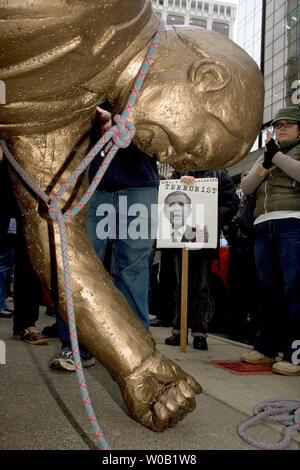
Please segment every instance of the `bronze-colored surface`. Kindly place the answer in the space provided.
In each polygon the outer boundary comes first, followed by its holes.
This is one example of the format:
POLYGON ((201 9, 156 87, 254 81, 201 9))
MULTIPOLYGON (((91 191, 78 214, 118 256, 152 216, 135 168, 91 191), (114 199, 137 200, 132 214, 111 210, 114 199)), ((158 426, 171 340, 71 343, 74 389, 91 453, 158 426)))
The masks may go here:
MULTIPOLYGON (((40 187, 52 195, 82 159, 91 145, 91 130, 95 117, 95 107, 105 99, 109 99, 116 113, 122 110, 158 25, 158 18, 152 13, 150 0, 31 0, 0 0, 0 79, 6 84, 6 104, 0 105, 0 134, 17 160, 40 187)), ((254 62, 232 42, 215 33, 199 30, 188 31, 174 29, 164 33, 140 94, 130 117, 136 126, 137 131, 134 141, 145 152, 180 169, 220 168, 237 162, 251 147, 261 124, 263 93, 262 79, 254 62)), ((202 388, 187 374, 156 351, 154 341, 138 320, 103 268, 86 234, 85 223, 86 209, 66 223, 77 326, 80 339, 103 364, 118 383, 132 416, 150 429, 161 431, 174 424, 196 405, 194 395, 202 388)), ((29 255, 39 276, 57 296, 60 315, 66 318, 61 255, 58 227, 45 217, 45 210, 11 171, 15 192, 22 214, 29 255)), ((87 187, 86 177, 80 177, 74 189, 64 195, 64 209, 77 201, 87 187)))

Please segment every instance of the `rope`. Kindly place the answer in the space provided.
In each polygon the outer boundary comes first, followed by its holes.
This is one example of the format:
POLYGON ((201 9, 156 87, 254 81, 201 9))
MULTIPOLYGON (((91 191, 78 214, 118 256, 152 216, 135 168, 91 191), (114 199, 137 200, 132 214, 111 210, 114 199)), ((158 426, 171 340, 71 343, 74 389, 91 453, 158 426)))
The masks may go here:
POLYGON ((278 400, 267 400, 255 406, 253 410, 254 416, 238 426, 237 432, 243 440, 257 448, 268 450, 280 450, 285 449, 289 446, 292 432, 296 431, 300 432, 300 401, 292 399, 282 399, 278 400), (251 426, 259 423, 260 421, 277 422, 284 424, 286 427, 283 438, 280 442, 274 443, 260 442, 248 436, 244 431, 251 426))
POLYGON ((0 144, 6 157, 15 170, 23 179, 26 183, 49 207, 49 214, 53 221, 57 221, 59 228, 64 275, 64 282, 69 328, 73 357, 76 369, 76 374, 84 406, 100 447, 109 451, 109 447, 98 424, 89 396, 83 371, 79 350, 71 283, 71 273, 69 261, 67 237, 65 222, 70 219, 80 211, 89 200, 119 148, 125 148, 129 146, 135 133, 135 126, 127 120, 140 90, 164 29, 162 21, 151 43, 147 54, 141 67, 132 91, 122 114, 114 117, 115 125, 110 128, 100 139, 57 192, 52 199, 33 181, 14 158, 3 140, 0 140, 0 144), (80 174, 84 171, 94 158, 105 147, 106 154, 103 161, 87 191, 76 206, 63 214, 58 204, 62 198, 63 194, 69 189, 80 174))

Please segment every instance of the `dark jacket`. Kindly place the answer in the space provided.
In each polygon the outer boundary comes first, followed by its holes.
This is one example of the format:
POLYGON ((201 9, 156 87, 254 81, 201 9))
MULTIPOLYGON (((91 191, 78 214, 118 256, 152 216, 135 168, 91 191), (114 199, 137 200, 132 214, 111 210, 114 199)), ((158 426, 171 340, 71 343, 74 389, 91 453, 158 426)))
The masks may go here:
MULTIPOLYGON (((150 157, 144 153, 135 145, 132 142, 127 148, 119 149, 108 167, 99 184, 97 190, 109 192, 113 192, 128 188, 144 187, 153 186, 158 187, 159 181, 157 163, 155 159, 150 157)), ((91 163, 89 171, 89 181, 92 181, 102 163, 103 159, 100 151, 91 163)), ((92 143, 94 144, 101 138, 99 126, 96 119, 92 129, 92 143)), ((107 111, 112 112, 109 102, 100 103, 100 107, 107 111)))
POLYGON ((235 187, 231 178, 226 170, 220 170, 216 171, 208 170, 198 170, 196 171, 180 172, 174 171, 172 175, 172 179, 180 179, 181 176, 188 175, 194 176, 194 178, 218 178, 218 239, 219 241, 221 231, 223 227, 229 223, 236 213, 238 209, 239 205, 239 198, 236 192, 235 187))
POLYGON ((10 219, 16 217, 17 209, 16 201, 15 201, 8 172, 6 159, 0 162, 0 243, 3 244, 7 237, 7 232, 9 227, 10 219))

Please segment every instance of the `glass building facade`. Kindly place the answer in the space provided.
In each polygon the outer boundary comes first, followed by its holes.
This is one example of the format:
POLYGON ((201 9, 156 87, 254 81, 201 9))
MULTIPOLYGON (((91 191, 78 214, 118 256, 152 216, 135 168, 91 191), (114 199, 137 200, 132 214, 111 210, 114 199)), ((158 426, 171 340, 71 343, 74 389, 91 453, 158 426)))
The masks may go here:
POLYGON ((255 60, 259 67, 261 67, 261 52, 262 30, 262 10, 263 4, 262 0, 240 0, 239 4, 238 21, 238 34, 237 43, 255 60))
POLYGON ((241 173, 248 171, 262 152, 267 128, 271 130, 271 121, 279 109, 291 105, 300 105, 300 0, 240 0, 238 14, 238 29, 237 42, 257 63, 264 75, 265 95, 262 131, 254 145, 251 153, 244 159, 236 165, 228 169, 230 176, 238 179, 241 173))
POLYGON ((267 0, 265 7, 265 27, 264 50, 264 66, 265 96, 264 123, 268 123, 280 108, 293 104, 293 86, 300 78, 300 0, 267 0))
POLYGON ((238 37, 237 42, 257 63, 260 67, 264 76, 265 92, 264 115, 263 119, 264 127, 269 126, 273 117, 280 108, 293 104, 299 104, 295 99, 297 89, 300 84, 300 0, 240 0, 239 5, 238 37))
POLYGON ((236 4, 225 3, 209 0, 210 1, 187 0, 152 0, 152 6, 155 13, 168 25, 190 25, 215 31, 228 37, 231 39, 233 38, 233 31, 237 8, 236 4))

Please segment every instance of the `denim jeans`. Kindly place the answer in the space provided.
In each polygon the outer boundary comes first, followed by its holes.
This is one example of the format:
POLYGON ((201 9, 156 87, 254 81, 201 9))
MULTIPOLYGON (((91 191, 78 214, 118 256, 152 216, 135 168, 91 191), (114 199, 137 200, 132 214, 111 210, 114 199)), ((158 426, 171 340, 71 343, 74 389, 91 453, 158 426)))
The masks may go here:
POLYGON ((5 310, 7 307, 6 300, 5 302, 7 292, 6 291, 6 279, 8 272, 12 267, 14 263, 15 249, 15 237, 7 236, 7 240, 3 241, 0 247, 0 311, 5 310))
POLYGON ((90 199, 87 226, 88 234, 101 261, 104 259, 108 241, 113 239, 113 267, 112 272, 115 285, 123 294, 134 312, 149 331, 149 309, 148 300, 149 278, 149 255, 155 239, 157 230, 157 189, 154 185, 150 187, 129 188, 115 192, 96 191, 90 199))
MULTIPOLYGON (((130 188, 112 193, 96 190, 90 200, 87 222, 87 232, 101 261, 103 262, 109 242, 113 241, 113 263, 112 272, 115 285, 123 294, 134 312, 149 331, 149 324, 148 289, 149 285, 149 255, 157 232, 157 210, 155 206, 151 214, 151 206, 157 203, 157 187, 143 187, 141 188, 130 188), (146 237, 134 239, 127 236, 128 232, 133 236, 136 231, 134 225, 138 216, 140 227, 146 237), (127 215, 132 211, 141 209, 140 216, 127 215), (135 204, 143 204, 143 207, 133 206, 135 204)), ((62 343, 62 348, 71 347, 68 327, 58 314, 56 319, 59 337, 62 343)), ((81 356, 88 351, 80 341, 79 346, 81 356)))
POLYGON ((300 340, 300 220, 295 218, 287 218, 267 221, 256 225, 255 252, 255 257, 259 286, 259 328, 254 340, 254 349, 269 357, 276 357, 279 351, 283 351, 283 360, 290 362, 293 351, 292 344, 295 340, 300 340))
MULTIPOLYGON (((61 346, 62 350, 67 350, 71 351, 72 350, 70 337, 69 333, 69 329, 68 327, 62 318, 61 318, 58 313, 56 317, 56 322, 58 333, 59 338, 62 344, 61 346)), ((86 347, 79 341, 78 341, 80 356, 85 359, 92 357, 92 356, 88 351, 86 347)))

